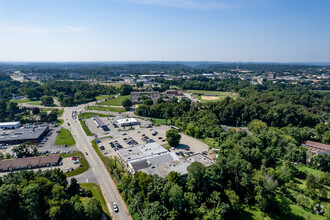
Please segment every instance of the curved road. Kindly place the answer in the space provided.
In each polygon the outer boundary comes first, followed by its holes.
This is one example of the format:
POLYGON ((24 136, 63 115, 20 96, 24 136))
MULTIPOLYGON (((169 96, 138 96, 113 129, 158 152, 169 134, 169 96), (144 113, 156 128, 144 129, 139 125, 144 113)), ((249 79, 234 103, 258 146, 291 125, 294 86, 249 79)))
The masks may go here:
POLYGON ((85 133, 80 125, 78 119, 72 119, 72 111, 76 111, 78 112, 83 111, 85 104, 76 107, 72 107, 64 108, 64 112, 62 116, 64 120, 64 124, 61 126, 68 128, 71 132, 75 139, 77 148, 84 153, 87 152, 86 158, 90 165, 90 170, 87 172, 92 172, 92 176, 96 179, 102 190, 108 207, 110 212, 113 219, 126 220, 132 219, 129 213, 125 203, 122 198, 116 187, 116 186, 105 167, 102 161, 97 154, 91 144, 91 139, 85 135, 85 133), (110 204, 114 201, 118 204, 119 212, 115 213, 110 204))

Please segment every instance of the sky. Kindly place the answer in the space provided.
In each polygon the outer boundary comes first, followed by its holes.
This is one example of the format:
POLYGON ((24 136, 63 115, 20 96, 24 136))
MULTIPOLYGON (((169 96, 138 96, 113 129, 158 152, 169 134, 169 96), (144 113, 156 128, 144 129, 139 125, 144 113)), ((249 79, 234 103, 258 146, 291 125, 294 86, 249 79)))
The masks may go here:
POLYGON ((66 61, 208 61, 231 62, 330 62, 330 0, 324 0, 0 0, 0 61, 37 61, 51 62, 66 61))

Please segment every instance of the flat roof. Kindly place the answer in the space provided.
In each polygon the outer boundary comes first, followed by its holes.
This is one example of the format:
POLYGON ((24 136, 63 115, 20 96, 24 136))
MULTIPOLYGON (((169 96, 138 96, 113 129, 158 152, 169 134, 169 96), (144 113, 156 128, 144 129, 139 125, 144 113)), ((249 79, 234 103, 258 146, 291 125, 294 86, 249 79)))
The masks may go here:
POLYGON ((173 171, 177 172, 183 175, 188 173, 187 168, 194 162, 199 162, 203 164, 206 167, 210 166, 215 164, 212 160, 200 154, 196 154, 189 157, 181 158, 178 160, 173 160, 169 162, 162 163, 154 167, 155 168, 149 167, 139 170, 142 172, 153 175, 153 174, 157 174, 161 177, 167 177, 170 172, 173 171))
POLYGON ((0 126, 11 126, 20 125, 20 122, 0 122, 0 126))
POLYGON ((138 122, 138 120, 134 118, 125 118, 123 119, 117 119, 116 122, 121 124, 126 123, 134 123, 138 122))
POLYGON ((128 148, 119 149, 117 152, 125 161, 126 162, 131 162, 144 159, 158 155, 164 154, 169 152, 165 148, 158 144, 154 142, 155 143, 151 143, 143 145, 136 146, 128 148))
POLYGON ((0 142, 6 142, 17 141, 32 140, 37 139, 44 133, 47 128, 48 130, 48 126, 34 126, 30 128, 22 128, 10 130, 0 130, 0 142))

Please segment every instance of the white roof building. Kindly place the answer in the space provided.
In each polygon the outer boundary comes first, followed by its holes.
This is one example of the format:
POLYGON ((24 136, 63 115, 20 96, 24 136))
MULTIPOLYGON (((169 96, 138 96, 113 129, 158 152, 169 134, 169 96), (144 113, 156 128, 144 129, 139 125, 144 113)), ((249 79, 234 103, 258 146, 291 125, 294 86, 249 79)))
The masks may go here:
POLYGON ((134 125, 138 125, 139 123, 139 121, 137 119, 133 118, 126 118, 122 119, 119 119, 114 122, 116 124, 120 127, 125 127, 134 125))
POLYGON ((21 125, 21 123, 19 122, 4 122, 0 123, 0 129, 16 129, 20 127, 21 125))

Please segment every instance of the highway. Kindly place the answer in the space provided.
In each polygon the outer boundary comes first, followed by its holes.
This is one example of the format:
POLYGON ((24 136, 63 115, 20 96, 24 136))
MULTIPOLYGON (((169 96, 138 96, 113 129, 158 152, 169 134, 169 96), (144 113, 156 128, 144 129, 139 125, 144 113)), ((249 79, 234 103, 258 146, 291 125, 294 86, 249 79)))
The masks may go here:
POLYGON ((87 152, 86 158, 90 165, 89 171, 93 174, 92 176, 96 179, 102 190, 109 210, 113 219, 123 220, 127 220, 132 219, 129 213, 125 203, 122 198, 116 187, 116 186, 105 167, 102 161, 97 154, 92 146, 90 137, 86 136, 78 120, 72 118, 72 111, 76 111, 78 112, 83 111, 85 105, 81 105, 76 107, 64 108, 64 112, 62 116, 64 120, 64 124, 62 126, 67 128, 70 130, 76 141, 76 145, 79 150, 84 153, 87 152), (114 212, 110 203, 114 201, 118 204, 119 212, 114 212))

